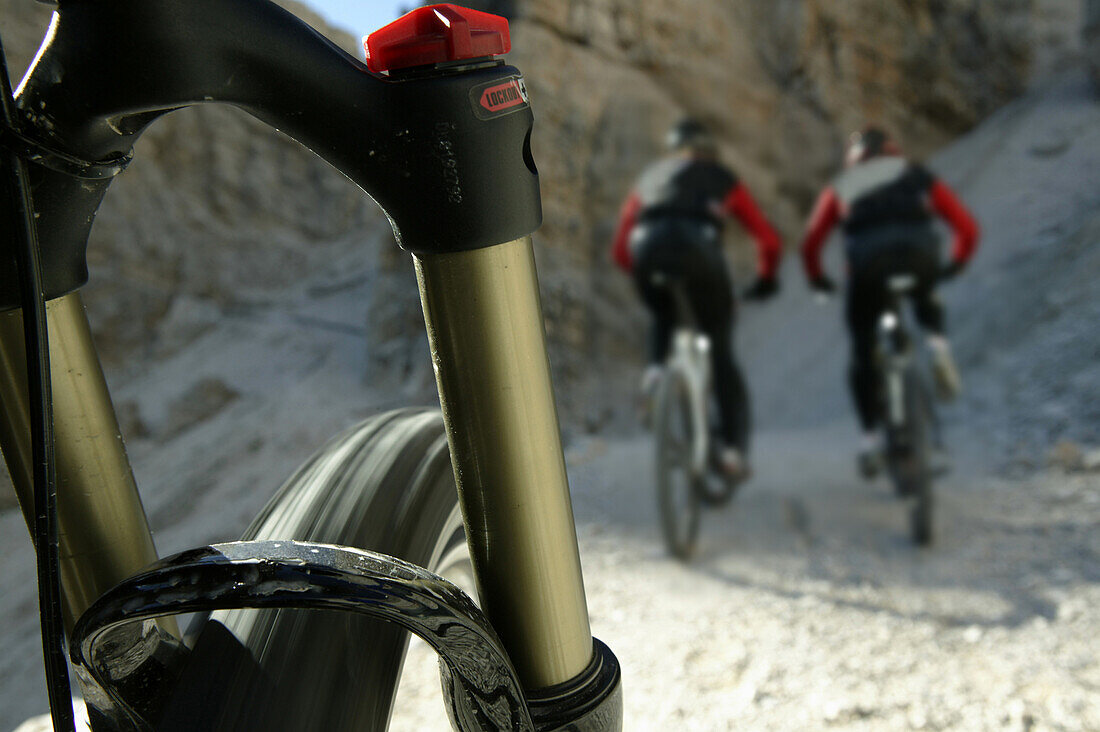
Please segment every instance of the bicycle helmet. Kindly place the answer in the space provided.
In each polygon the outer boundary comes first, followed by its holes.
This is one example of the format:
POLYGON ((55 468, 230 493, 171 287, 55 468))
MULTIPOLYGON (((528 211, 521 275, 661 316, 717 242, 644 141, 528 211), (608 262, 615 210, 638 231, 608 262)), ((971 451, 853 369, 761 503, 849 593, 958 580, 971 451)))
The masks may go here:
POLYGON ((717 144, 710 130, 699 120, 692 118, 684 118, 670 129, 666 135, 666 146, 671 151, 690 150, 697 153, 713 155, 717 153, 717 144))
POLYGON ((899 154, 899 149, 888 134, 879 127, 869 126, 853 133, 849 138, 848 146, 845 157, 846 164, 850 166, 881 155, 888 155, 899 154))

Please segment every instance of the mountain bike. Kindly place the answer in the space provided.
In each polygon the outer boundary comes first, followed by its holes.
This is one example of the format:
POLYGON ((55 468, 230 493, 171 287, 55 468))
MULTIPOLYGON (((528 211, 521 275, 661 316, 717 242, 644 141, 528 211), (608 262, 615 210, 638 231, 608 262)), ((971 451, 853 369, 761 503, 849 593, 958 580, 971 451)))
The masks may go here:
POLYGON ((670 353, 654 390, 653 427, 655 442, 655 470, 658 504, 663 535, 669 552, 679 559, 689 560, 696 551, 702 506, 722 506, 730 500, 739 484, 738 480, 722 474, 714 466, 713 452, 717 446, 712 434, 712 417, 709 406, 712 381, 709 338, 696 327, 682 282, 658 276, 653 283, 668 289, 676 306, 678 325, 673 334, 670 353))
POLYGON ((918 280, 911 274, 896 274, 885 282, 890 304, 880 316, 877 330, 876 363, 878 368, 880 401, 884 436, 884 463, 898 495, 908 504, 910 531, 913 541, 919 545, 930 545, 933 535, 933 479, 939 470, 933 458, 935 451, 942 448, 939 424, 934 407, 932 392, 907 327, 902 302, 915 286, 918 280))
POLYGON ((33 65, 13 95, 3 63, 0 201, 5 266, 0 271, 0 444, 36 547, 47 685, 55 730, 73 729, 67 659, 78 677, 94 730, 385 730, 410 631, 439 652, 447 714, 459 730, 618 730, 622 719, 619 666, 609 649, 591 636, 549 367, 530 235, 541 222, 538 177, 530 147, 532 114, 522 74, 496 57, 511 48, 505 19, 448 5, 420 8, 368 37, 365 65, 269 0, 61 0, 33 65), (443 412, 399 411, 375 417, 335 438, 283 485, 240 541, 201 547, 163 559, 157 556, 78 291, 88 278, 84 249, 97 210, 113 179, 131 161, 134 142, 150 124, 175 109, 198 103, 231 103, 292 137, 337 168, 382 206, 415 267, 443 412), (469 555, 480 603, 432 571, 465 552, 469 555))

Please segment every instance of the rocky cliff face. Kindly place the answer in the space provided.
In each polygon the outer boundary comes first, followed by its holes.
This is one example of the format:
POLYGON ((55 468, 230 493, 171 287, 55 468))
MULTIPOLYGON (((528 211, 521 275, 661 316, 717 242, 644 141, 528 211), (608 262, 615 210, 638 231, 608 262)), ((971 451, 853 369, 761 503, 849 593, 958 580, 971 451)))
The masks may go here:
MULTIPOLYGON (((1035 4, 1032 0, 879 2, 875 0, 840 3, 810 0, 728 3, 529 0, 517 3, 513 60, 530 69, 545 159, 565 150, 587 161, 590 155, 635 159, 634 167, 657 149, 658 134, 669 120, 687 113, 709 122, 724 138, 727 157, 776 209, 775 217, 791 228, 823 179, 835 171, 843 138, 851 130, 872 121, 894 131, 917 156, 934 150, 1018 93, 1026 84, 1037 48, 1048 40, 1037 38, 1037 26, 1058 3, 1035 4), (569 133, 589 136, 590 144, 581 148, 564 144, 569 133)), ((556 198, 559 173, 575 188, 576 171, 552 166, 544 174, 550 199, 556 198)), ((609 188, 621 171, 601 165, 598 169, 604 186, 609 188)))
MULTIPOLYGON (((1044 74, 1059 64, 1076 42, 1078 6, 1075 0, 931 0, 830 2, 819 0, 702 3, 689 0, 517 0, 485 3, 491 10, 512 10, 514 45, 511 61, 526 71, 536 114, 535 151, 543 185, 546 220, 541 233, 548 282, 567 281, 567 285, 546 292, 564 354, 584 353, 584 368, 608 368, 639 344, 628 285, 606 268, 606 249, 618 206, 641 167, 659 153, 664 130, 678 118, 688 114, 708 122, 721 136, 724 158, 742 175, 791 245, 816 191, 838 168, 845 135, 866 123, 877 123, 895 132, 912 154, 923 157, 1019 93, 1036 73, 1044 74)), ((736 258, 744 265, 751 256, 747 246, 736 246, 736 258)))
MULTIPOLYGON (((846 132, 869 121, 894 129, 912 152, 921 156, 968 128, 1024 88, 1035 69, 1049 69, 1077 39, 1078 0, 904 0, 701 2, 690 0, 482 0, 481 6, 512 17, 514 50, 509 59, 526 72, 536 114, 535 152, 542 179, 546 223, 538 236, 548 330, 566 414, 600 424, 610 416, 606 405, 626 403, 634 377, 594 381, 638 356, 642 318, 625 279, 608 272, 606 247, 619 203, 639 170, 659 152, 664 129, 686 113, 707 121, 720 133, 724 156, 744 178, 790 242, 816 189, 836 168, 846 132)), ((209 107, 178 111, 154 126, 139 143, 135 163, 116 183, 100 214, 88 253, 93 271, 87 299, 105 357, 115 365, 183 347, 209 323, 189 321, 194 300, 215 304, 215 313, 261 310, 280 300, 286 285, 336 259, 353 262, 347 280, 363 282, 364 309, 374 313, 364 328, 375 375, 405 380, 411 372, 430 399, 420 315, 407 260, 390 246, 384 220, 358 190, 307 151, 235 110, 209 107)), ((15 75, 28 63, 48 20, 49 7, 26 0, 0 0, 0 27, 15 75)), ((290 6, 350 51, 359 45, 353 37, 326 27, 299 5, 290 6)), ((737 243, 738 261, 749 260, 748 247, 737 243)))

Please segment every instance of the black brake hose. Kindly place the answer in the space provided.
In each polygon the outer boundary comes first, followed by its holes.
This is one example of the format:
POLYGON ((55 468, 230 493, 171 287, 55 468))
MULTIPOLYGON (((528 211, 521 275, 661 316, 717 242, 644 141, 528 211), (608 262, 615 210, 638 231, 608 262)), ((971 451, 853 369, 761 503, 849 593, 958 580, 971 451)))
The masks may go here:
MULTIPOLYGON (((34 518, 32 532, 35 547, 43 653, 50 708, 54 732, 74 732, 74 719, 64 637, 64 620, 60 578, 56 497, 56 470, 53 445, 53 424, 45 302, 42 292, 39 251, 32 198, 24 162, 14 151, 2 149, 8 172, 0 182, 5 188, 14 217, 12 235, 15 239, 14 254, 19 271, 29 390, 33 473, 34 518)), ((0 120, 6 129, 18 132, 18 120, 3 47, 0 42, 0 120)))

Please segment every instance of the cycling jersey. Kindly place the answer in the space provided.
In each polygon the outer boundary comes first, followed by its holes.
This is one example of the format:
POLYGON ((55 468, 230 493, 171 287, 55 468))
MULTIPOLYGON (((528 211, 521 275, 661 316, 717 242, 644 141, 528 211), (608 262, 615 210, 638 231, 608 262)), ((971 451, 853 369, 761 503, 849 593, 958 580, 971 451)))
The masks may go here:
POLYGON ((951 254, 951 261, 961 267, 972 257, 977 246, 979 231, 976 222, 950 189, 921 166, 914 164, 899 156, 882 155, 852 166, 835 179, 820 195, 812 213, 801 248, 804 267, 811 281, 822 276, 821 252, 834 226, 839 222, 849 241, 883 226, 910 225, 917 236, 923 236, 918 230, 931 227, 934 214, 942 217, 954 232, 951 254))
POLYGON ((628 272, 633 268, 633 257, 629 243, 631 231, 637 223, 667 218, 690 219, 711 223, 720 230, 726 216, 735 216, 755 240, 758 253, 758 275, 763 278, 775 277, 781 253, 780 237, 760 211, 749 191, 732 172, 717 162, 693 157, 673 156, 656 162, 643 172, 634 189, 623 204, 612 246, 612 258, 619 267, 628 272))

